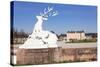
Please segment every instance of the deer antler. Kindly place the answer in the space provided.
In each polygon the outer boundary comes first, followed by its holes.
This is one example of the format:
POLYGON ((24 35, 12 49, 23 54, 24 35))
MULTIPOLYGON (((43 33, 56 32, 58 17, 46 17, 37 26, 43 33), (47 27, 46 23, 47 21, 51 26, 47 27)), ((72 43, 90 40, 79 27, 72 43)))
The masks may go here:
POLYGON ((41 16, 46 17, 50 16, 54 16, 58 15, 58 12, 57 11, 53 11, 53 7, 50 8, 49 6, 46 10, 46 7, 43 12, 44 13, 40 13, 41 16))

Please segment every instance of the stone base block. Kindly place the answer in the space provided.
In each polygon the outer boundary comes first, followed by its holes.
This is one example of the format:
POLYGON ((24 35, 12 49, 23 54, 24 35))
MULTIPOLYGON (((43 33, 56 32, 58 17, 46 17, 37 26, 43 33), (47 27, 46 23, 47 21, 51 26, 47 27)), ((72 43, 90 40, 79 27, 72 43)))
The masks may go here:
POLYGON ((51 48, 37 49, 21 49, 23 48, 19 49, 18 50, 16 55, 17 59, 17 64, 42 64, 49 63, 58 62, 56 61, 60 62, 59 61, 60 56, 58 55, 61 55, 59 51, 60 51, 60 48, 51 48))

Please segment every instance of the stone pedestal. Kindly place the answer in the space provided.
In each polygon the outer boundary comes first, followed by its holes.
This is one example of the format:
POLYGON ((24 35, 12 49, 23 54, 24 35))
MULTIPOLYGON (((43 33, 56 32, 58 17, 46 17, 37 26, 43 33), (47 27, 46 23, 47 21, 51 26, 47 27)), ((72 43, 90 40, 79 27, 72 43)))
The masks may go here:
POLYGON ((26 49, 22 48, 24 49, 21 48, 19 49, 18 50, 16 55, 17 59, 17 64, 43 64, 50 63, 59 62, 60 55, 59 50, 59 48, 51 48, 37 49, 26 49))
POLYGON ((97 60, 97 48, 96 47, 92 48, 63 48, 59 47, 61 48, 57 47, 59 48, 47 48, 39 49, 41 48, 37 49, 21 49, 23 48, 18 49, 17 53, 16 54, 16 62, 17 60, 16 64, 26 65, 29 64, 47 64, 56 63, 69 62, 84 61, 93 61, 97 60))

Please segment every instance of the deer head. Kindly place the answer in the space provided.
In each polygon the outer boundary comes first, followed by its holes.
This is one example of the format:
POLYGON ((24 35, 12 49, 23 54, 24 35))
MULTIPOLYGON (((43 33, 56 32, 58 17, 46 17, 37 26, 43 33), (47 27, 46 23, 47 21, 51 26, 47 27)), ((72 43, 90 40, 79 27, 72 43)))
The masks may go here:
POLYGON ((54 16, 58 15, 58 12, 53 10, 53 7, 50 8, 49 6, 47 9, 46 7, 43 11, 43 12, 40 13, 40 17, 41 16, 43 20, 47 20, 49 16, 54 16))
POLYGON ((48 19, 41 16, 37 16, 35 17, 39 20, 46 20, 48 19))

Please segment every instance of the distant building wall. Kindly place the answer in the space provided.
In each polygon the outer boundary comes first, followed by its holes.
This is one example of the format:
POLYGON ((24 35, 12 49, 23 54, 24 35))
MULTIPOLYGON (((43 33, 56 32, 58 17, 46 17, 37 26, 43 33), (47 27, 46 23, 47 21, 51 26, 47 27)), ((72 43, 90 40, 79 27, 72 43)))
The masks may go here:
POLYGON ((85 33, 83 31, 80 31, 76 32, 67 32, 66 36, 67 34, 67 41, 70 41, 70 39, 81 40, 82 40, 86 38, 85 33))

